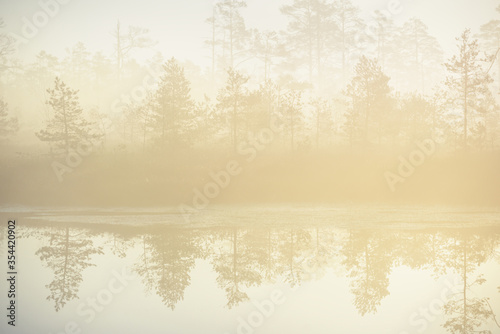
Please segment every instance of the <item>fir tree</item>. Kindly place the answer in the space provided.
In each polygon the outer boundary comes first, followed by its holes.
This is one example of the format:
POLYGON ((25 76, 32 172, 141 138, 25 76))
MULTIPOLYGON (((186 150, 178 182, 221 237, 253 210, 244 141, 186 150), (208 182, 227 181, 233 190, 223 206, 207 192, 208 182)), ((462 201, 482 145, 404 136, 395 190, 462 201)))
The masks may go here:
POLYGON ((78 98, 78 91, 70 88, 60 79, 56 77, 54 88, 46 90, 50 96, 47 103, 53 110, 53 116, 48 122, 47 126, 36 134, 38 138, 42 141, 50 143, 51 147, 57 151, 54 153, 63 153, 68 154, 70 150, 76 149, 79 144, 91 142, 101 136, 93 131, 93 124, 85 119, 82 108, 80 106, 78 98))
POLYGON ((193 127, 194 112, 193 114, 194 105, 190 95, 190 83, 186 78, 184 74, 184 70, 173 57, 164 64, 164 73, 160 80, 159 87, 156 96, 156 102, 153 107, 154 111, 154 118, 156 122, 160 145, 167 147, 179 147, 188 145, 190 141, 190 134, 193 127))

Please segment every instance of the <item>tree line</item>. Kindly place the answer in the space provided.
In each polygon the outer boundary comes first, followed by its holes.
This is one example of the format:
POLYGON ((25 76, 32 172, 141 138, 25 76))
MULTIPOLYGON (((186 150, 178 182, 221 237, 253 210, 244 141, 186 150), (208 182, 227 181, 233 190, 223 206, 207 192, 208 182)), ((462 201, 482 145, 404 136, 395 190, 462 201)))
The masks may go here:
MULTIPOLYGON (((117 144, 142 151, 161 149, 173 151, 210 145, 236 151, 239 143, 251 133, 267 127, 272 118, 278 119, 284 128, 276 142, 287 150, 339 147, 399 147, 429 138, 452 150, 473 148, 490 150, 498 148, 499 120, 496 90, 500 81, 500 63, 497 59, 500 46, 499 20, 493 20, 481 26, 476 36, 468 29, 457 37, 455 55, 445 60, 437 39, 430 35, 424 22, 414 17, 398 27, 388 11, 374 11, 370 20, 363 20, 360 9, 349 0, 292 0, 280 9, 289 22, 285 31, 262 31, 246 27, 241 11, 246 5, 246 1, 219 0, 214 4, 212 16, 206 20, 212 36, 205 42, 211 56, 211 68, 203 70, 194 64, 173 59, 166 60, 157 52, 146 65, 133 58, 134 51, 155 47, 147 29, 131 26, 125 29, 118 22, 112 33, 114 57, 107 57, 101 52, 91 54, 82 42, 67 50, 67 57, 62 60, 41 50, 33 64, 23 64, 13 56, 14 39, 3 33, 0 46, 2 84, 13 100, 30 93, 31 101, 17 101, 15 108, 35 110, 25 114, 36 116, 21 123, 48 145, 51 154, 66 154, 80 142, 93 142, 104 147, 117 144), (499 78, 491 77, 496 70, 499 78)), ((11 136, 20 128, 3 96, 0 106, 0 125, 3 137, 11 136)))

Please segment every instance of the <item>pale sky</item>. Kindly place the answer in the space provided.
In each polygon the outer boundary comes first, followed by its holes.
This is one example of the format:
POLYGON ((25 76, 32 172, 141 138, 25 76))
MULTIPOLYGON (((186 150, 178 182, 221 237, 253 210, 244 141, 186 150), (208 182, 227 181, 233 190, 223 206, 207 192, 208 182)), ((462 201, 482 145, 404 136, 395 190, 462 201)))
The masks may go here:
MULTIPOLYGON (((188 59, 202 66, 208 66, 210 51, 203 46, 203 41, 210 36, 210 30, 205 21, 212 13, 213 0, 178 0, 156 1, 152 0, 134 1, 112 0, 58 0, 67 4, 59 4, 52 16, 45 23, 41 4, 53 4, 48 7, 53 8, 56 0, 0 0, 0 16, 4 18, 7 31, 20 35, 27 25, 26 20, 33 22, 35 16, 42 22, 37 33, 29 39, 27 44, 21 46, 18 56, 31 61, 39 51, 44 50, 59 57, 64 57, 65 49, 81 41, 93 52, 101 50, 105 54, 111 57, 113 40, 111 32, 119 19, 123 27, 135 25, 150 29, 152 38, 158 41, 155 51, 159 51, 167 58, 173 56, 179 59, 188 59)), ((494 18, 500 18, 495 9, 500 3, 498 0, 400 0, 401 13, 393 16, 396 23, 401 23, 413 16, 420 18, 429 28, 430 33, 438 39, 447 54, 454 52, 455 38, 468 26, 475 31, 483 24, 494 18)), ((287 20, 280 14, 279 9, 284 3, 289 3, 293 0, 248 0, 248 7, 242 10, 247 27, 265 29, 285 29, 287 20)), ((371 11, 388 9, 392 0, 353 0, 362 10, 362 14, 365 19, 369 19, 371 11)), ((149 57, 152 52, 144 57, 149 57)))

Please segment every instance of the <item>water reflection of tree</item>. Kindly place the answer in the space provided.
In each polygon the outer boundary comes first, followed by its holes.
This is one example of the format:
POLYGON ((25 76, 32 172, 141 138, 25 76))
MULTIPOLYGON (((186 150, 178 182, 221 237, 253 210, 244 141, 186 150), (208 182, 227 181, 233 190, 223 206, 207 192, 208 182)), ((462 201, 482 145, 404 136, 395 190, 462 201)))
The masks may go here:
POLYGON ((77 298, 79 287, 83 279, 82 274, 83 270, 90 266, 95 266, 90 261, 92 256, 98 254, 102 254, 101 248, 94 246, 92 239, 87 236, 84 230, 67 227, 53 230, 49 233, 49 246, 42 246, 36 253, 48 268, 52 269, 54 274, 54 278, 50 284, 46 285, 50 292, 46 300, 52 300, 55 304, 55 310, 58 311, 70 300, 77 298))
POLYGON ((132 248, 134 245, 134 240, 132 239, 128 236, 119 234, 120 233, 112 233, 111 236, 111 240, 109 240, 109 242, 112 254, 116 255, 120 258, 125 258, 127 249, 132 248))
POLYGON ((260 246, 259 249, 261 249, 260 256, 263 258, 259 261, 263 264, 263 276, 267 282, 273 282, 278 274, 278 266, 279 260, 276 255, 277 251, 278 237, 276 233, 273 233, 273 230, 268 228, 260 231, 260 238, 253 236, 253 238, 256 242, 260 242, 260 246))
POLYGON ((304 255, 304 261, 302 265, 303 269, 303 277, 304 281, 315 279, 319 279, 324 276, 328 267, 333 267, 336 272, 341 272, 333 260, 338 253, 338 247, 342 244, 336 241, 336 234, 334 230, 315 227, 311 232, 311 243, 304 255))
MULTIPOLYGON (((389 276, 393 266, 404 265, 417 270, 432 269, 438 278, 452 268, 459 272, 463 280, 463 292, 455 296, 445 305, 447 320, 445 327, 453 334, 467 334, 484 327, 495 317, 486 298, 474 296, 471 290, 485 280, 477 271, 477 267, 488 259, 497 259, 495 252, 499 245, 499 233, 481 233, 476 230, 427 230, 423 231, 367 229, 350 230, 349 234, 342 232, 342 242, 336 240, 338 229, 325 227, 309 229, 296 227, 275 229, 267 228, 240 228, 196 229, 163 227, 149 229, 137 238, 136 230, 114 232, 111 244, 118 256, 126 254, 126 248, 136 240, 141 250, 141 255, 135 267, 147 290, 160 296, 164 304, 173 309, 182 300, 191 280, 190 274, 195 265, 196 259, 207 259, 212 264, 218 286, 224 290, 227 297, 227 306, 231 308, 248 299, 247 288, 282 279, 293 286, 322 274, 326 268, 338 263, 346 269, 355 306, 361 315, 376 312, 383 299, 389 295, 389 276)), ((91 231, 72 228, 51 230, 38 228, 32 231, 25 230, 26 235, 50 237, 50 246, 43 247, 36 253, 54 272, 54 281, 47 286, 52 293, 47 299, 55 301, 57 311, 68 301, 76 297, 82 278, 82 270, 91 265, 89 257, 102 251, 92 245, 91 231)), ((101 229, 92 235, 100 235, 101 229)))
POLYGON ((410 232, 399 232, 394 237, 398 245, 396 246, 398 250, 396 254, 399 264, 407 265, 411 268, 420 270, 422 269, 431 268, 437 277, 445 274, 447 266, 446 262, 448 257, 447 249, 447 245, 450 241, 437 231, 422 231, 410 232))
POLYGON ((150 235, 143 235, 139 238, 141 239, 142 251, 140 256, 134 267, 134 269, 137 273, 142 279, 143 283, 148 291, 150 291, 154 285, 154 279, 150 267, 151 256, 150 255, 150 247, 149 243, 150 235))
MULTIPOLYGON (((496 247, 495 252, 495 256, 494 256, 497 262, 500 264, 500 242, 496 247)), ((498 286, 497 289, 500 294, 500 286, 498 286)))
POLYGON ((456 293, 444 306, 445 314, 448 318, 443 326, 449 332, 453 334, 465 334, 474 333, 491 334, 491 330, 480 330, 493 321, 496 322, 495 315, 490 305, 488 297, 479 297, 473 294, 473 288, 478 285, 482 285, 486 280, 482 274, 474 275, 477 267, 488 259, 496 247, 497 239, 494 235, 478 234, 471 234, 470 231, 461 231, 454 233, 451 237, 453 241, 449 248, 449 254, 447 266, 454 269, 459 273, 462 280, 462 288, 460 293, 456 293))
POLYGON ((343 262, 349 273, 351 290, 354 295, 354 305, 362 316, 367 313, 376 312, 377 307, 381 304, 381 300, 388 295, 389 276, 394 259, 394 255, 392 251, 394 241, 390 234, 384 233, 384 234, 366 230, 360 231, 352 231, 342 252, 345 258, 343 262))
POLYGON ((148 291, 154 291, 157 295, 161 297, 163 303, 173 310, 178 302, 183 299, 185 290, 190 284, 190 272, 194 267, 196 258, 200 256, 201 252, 194 235, 194 231, 189 229, 165 228, 142 237, 143 252, 135 269, 142 278, 145 286, 148 291))
POLYGON ((235 227, 218 232, 219 240, 223 242, 219 251, 213 256, 212 261, 214 269, 217 273, 217 282, 220 287, 225 290, 228 301, 227 304, 228 308, 232 308, 240 303, 249 299, 248 294, 241 289, 246 287, 259 286, 263 280, 262 273, 268 259, 266 255, 266 246, 265 239, 261 238, 265 235, 254 231, 244 230, 235 227))
POLYGON ((279 260, 278 251, 279 235, 269 228, 260 228, 258 229, 245 229, 243 233, 241 233, 241 243, 248 254, 246 256, 251 264, 251 268, 259 274, 261 282, 274 282, 279 274, 279 260))
POLYGON ((285 230, 279 232, 280 240, 279 249, 280 269, 280 273, 283 277, 285 282, 289 283, 292 287, 298 284, 300 284, 303 278, 304 262, 304 257, 308 257, 312 252, 310 248, 314 246, 311 242, 312 239, 310 233, 304 229, 291 229, 285 230))

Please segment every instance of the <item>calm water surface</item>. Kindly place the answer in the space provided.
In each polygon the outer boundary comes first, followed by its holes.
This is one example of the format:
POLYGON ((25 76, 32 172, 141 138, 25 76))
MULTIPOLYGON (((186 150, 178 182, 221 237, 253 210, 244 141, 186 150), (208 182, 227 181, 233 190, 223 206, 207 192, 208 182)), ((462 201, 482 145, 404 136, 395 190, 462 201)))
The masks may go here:
MULTIPOLYGON (((2 321, 0 328, 1 333, 255 333, 500 333, 500 243, 500 216, 496 210, 458 210, 406 208, 351 209, 270 207, 247 209, 213 209, 192 217, 189 224, 180 216, 167 210, 15 210, 3 210, 2 217, 16 218, 18 237, 18 314, 15 332, 2 321)), ((1 232, 0 253, 3 260, 7 254, 5 223, 1 232)), ((0 291, 7 291, 6 281, 2 280, 0 291)))

